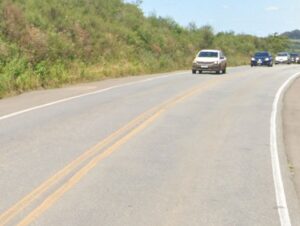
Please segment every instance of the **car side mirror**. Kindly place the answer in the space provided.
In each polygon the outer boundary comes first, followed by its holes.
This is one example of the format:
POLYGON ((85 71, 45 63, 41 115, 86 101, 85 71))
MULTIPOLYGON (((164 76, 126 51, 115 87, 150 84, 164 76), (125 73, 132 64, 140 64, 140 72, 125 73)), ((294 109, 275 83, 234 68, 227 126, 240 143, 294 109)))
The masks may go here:
POLYGON ((223 56, 219 58, 222 59, 222 60, 226 58, 223 56))

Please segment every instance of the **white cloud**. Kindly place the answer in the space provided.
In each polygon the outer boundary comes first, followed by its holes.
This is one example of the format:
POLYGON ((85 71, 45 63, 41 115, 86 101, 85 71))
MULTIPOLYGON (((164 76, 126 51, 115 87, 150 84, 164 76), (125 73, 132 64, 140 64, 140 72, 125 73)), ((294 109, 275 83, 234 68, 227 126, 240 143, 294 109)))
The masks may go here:
POLYGON ((265 9, 267 11, 278 11, 280 8, 277 6, 270 6, 265 9))

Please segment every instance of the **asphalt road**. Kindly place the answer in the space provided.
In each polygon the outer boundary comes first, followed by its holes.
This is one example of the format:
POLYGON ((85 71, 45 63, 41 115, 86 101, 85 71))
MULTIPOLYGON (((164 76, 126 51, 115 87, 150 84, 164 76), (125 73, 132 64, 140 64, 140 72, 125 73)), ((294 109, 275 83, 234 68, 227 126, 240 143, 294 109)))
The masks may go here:
MULTIPOLYGON (((186 225, 231 225, 281 225, 278 210, 285 207, 277 205, 270 150, 270 119, 275 96, 280 86, 294 74, 300 71, 300 67, 296 65, 254 68, 246 67, 230 68, 227 75, 201 74, 194 75, 190 72, 180 72, 161 75, 136 77, 87 84, 55 90, 34 92, 0 101, 0 225, 60 225, 64 226, 89 225, 131 226, 186 225)), ((290 171, 283 152, 279 151, 279 157, 291 225, 300 225, 300 208, 290 176, 290 171)))

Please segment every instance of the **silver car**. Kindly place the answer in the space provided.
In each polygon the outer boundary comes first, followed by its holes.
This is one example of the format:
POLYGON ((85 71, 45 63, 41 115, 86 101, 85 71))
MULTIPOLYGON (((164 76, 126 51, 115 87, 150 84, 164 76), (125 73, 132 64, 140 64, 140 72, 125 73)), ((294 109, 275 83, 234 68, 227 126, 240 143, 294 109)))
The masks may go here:
POLYGON ((194 60, 192 66, 192 74, 196 74, 197 70, 200 74, 204 71, 213 71, 219 74, 221 73, 226 74, 227 60, 224 54, 221 50, 201 50, 197 55, 194 60))
POLYGON ((281 52, 277 54, 275 58, 275 64, 290 64, 291 62, 291 58, 289 53, 287 52, 281 52))

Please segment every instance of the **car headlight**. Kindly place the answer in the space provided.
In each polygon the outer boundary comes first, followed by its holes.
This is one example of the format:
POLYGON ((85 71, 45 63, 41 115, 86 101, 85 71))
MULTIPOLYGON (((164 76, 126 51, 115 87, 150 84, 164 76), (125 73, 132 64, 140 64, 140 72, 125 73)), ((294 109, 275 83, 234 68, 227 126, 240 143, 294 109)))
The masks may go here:
POLYGON ((219 64, 219 61, 214 61, 215 66, 216 65, 219 64))
POLYGON ((253 61, 255 61, 255 58, 253 57, 250 59, 253 61))
POLYGON ((271 59, 269 58, 265 58, 265 61, 269 61, 271 59))

